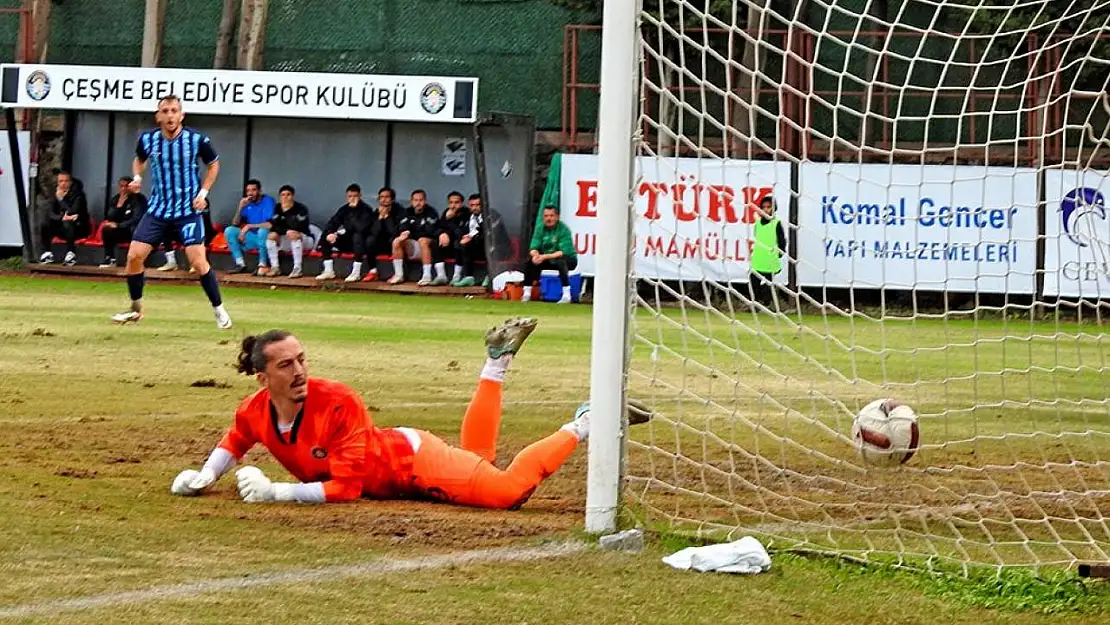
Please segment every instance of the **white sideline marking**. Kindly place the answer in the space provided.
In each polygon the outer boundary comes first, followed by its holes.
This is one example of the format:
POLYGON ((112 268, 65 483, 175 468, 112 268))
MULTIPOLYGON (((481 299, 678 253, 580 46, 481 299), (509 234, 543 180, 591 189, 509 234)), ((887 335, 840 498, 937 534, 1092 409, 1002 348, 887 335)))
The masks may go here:
MULTIPOLYGON (((227 410, 172 413, 125 413, 70 416, 48 416, 44 417, 8 418, 0 419, 0 425, 14 425, 51 423, 55 424, 76 423, 81 419, 90 420, 118 421, 129 418, 158 419, 188 419, 209 416, 222 416, 230 419, 234 414, 234 405, 227 410)), ((376 416, 384 411, 392 411, 413 408, 464 407, 469 406, 470 398, 451 401, 427 402, 412 402, 388 404, 371 413, 376 416)), ((568 400, 503 400, 502 407, 527 406, 579 406, 582 400, 566 399, 568 400)))
POLYGON ((516 548, 510 547, 476 550, 408 559, 382 559, 360 564, 335 566, 251 575, 246 577, 220 578, 191 583, 156 586, 147 589, 0 607, 0 618, 15 618, 39 615, 52 616, 63 612, 111 607, 177 598, 189 598, 202 593, 229 591, 291 583, 332 581, 353 576, 366 576, 494 562, 516 562, 554 558, 578 553, 585 549, 585 544, 578 542, 562 542, 551 545, 531 548, 516 548))

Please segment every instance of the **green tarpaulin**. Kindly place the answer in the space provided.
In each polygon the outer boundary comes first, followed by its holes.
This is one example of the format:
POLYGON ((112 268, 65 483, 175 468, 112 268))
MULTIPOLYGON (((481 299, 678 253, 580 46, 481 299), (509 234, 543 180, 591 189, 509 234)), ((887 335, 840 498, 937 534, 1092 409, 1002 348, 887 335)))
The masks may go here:
POLYGON ((536 217, 535 228, 542 228, 542 215, 545 208, 550 206, 559 210, 560 206, 561 160, 561 153, 555 153, 553 156, 544 191, 539 206, 539 210, 536 217))

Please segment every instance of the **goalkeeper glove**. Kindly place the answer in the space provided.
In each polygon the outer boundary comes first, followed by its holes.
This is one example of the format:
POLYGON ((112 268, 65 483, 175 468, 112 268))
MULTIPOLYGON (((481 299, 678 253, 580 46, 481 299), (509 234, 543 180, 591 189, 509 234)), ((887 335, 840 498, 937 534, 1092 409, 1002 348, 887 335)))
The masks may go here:
POLYGON ((203 469, 199 471, 191 469, 187 469, 176 476, 171 486, 171 494, 181 496, 196 496, 215 482, 217 477, 213 471, 209 469, 203 469))
POLYGON ((274 483, 264 475, 261 470, 253 466, 245 466, 236 472, 239 494, 245 502, 250 503, 282 501, 294 501, 294 484, 282 483, 274 483))

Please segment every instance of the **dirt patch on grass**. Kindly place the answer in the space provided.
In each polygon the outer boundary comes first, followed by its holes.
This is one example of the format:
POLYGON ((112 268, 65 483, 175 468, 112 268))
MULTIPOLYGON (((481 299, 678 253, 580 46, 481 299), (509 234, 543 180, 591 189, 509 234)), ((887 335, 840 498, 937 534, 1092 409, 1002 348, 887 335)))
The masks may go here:
POLYGON ((214 379, 208 378, 210 379, 203 379, 192 382, 189 386, 193 388, 219 388, 223 389, 227 388, 231 388, 231 385, 225 382, 218 382, 214 379))
MULTIPOLYGON (((463 548, 509 544, 524 538, 549 536, 564 533, 580 525, 583 512, 582 501, 559 497, 536 497, 521 510, 511 511, 473 509, 428 502, 406 501, 378 501, 364 500, 349 504, 308 507, 302 506, 252 506, 241 508, 222 507, 201 513, 202 517, 234 518, 255 524, 268 523, 292 530, 295 534, 301 531, 335 533, 368 544, 463 548)), ((225 499, 234 499, 234 490, 223 493, 225 499)))
POLYGON ((94 479, 97 475, 97 471, 83 468, 66 468, 55 471, 55 475, 62 477, 65 477, 77 479, 94 479))
MULTIPOLYGON (((574 458, 544 485, 520 510, 508 511, 475 509, 423 501, 384 501, 362 500, 353 503, 318 506, 258 506, 243 504, 236 495, 234 475, 226 475, 204 500, 212 504, 195 513, 201 518, 235 519, 254 527, 261 525, 275 526, 291 536, 325 533, 363 547, 436 548, 452 549, 507 545, 524 539, 565 534, 581 526, 584 510, 583 475, 585 458, 574 458)), ((167 487, 178 469, 198 466, 225 431, 223 427, 179 422, 134 421, 124 424, 111 422, 56 425, 41 423, 26 427, 21 450, 21 462, 39 464, 53 460, 61 466, 54 474, 75 480, 96 479, 100 480, 135 479, 152 488, 167 487)), ((273 480, 289 480, 287 475, 261 447, 256 447, 243 462, 262 467, 273 480)), ((527 441, 511 438, 503 448, 499 464, 504 467, 527 441)))

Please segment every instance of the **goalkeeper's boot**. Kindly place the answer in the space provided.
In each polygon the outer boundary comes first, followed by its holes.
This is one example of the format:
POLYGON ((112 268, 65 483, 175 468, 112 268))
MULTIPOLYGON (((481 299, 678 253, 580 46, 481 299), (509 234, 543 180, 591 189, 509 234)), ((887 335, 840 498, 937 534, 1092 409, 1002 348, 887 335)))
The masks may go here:
POLYGON ((130 310, 113 315, 111 318, 114 323, 122 325, 129 323, 137 323, 142 319, 143 315, 141 302, 133 302, 130 310))
POLYGON ((516 354, 520 349, 527 338, 535 329, 538 321, 534 318, 513 318, 504 322, 499 326, 490 329, 486 334, 485 341, 487 353, 490 358, 497 359, 507 354, 516 354))
POLYGON ((589 438, 591 412, 590 407, 590 402, 588 401, 582 403, 576 411, 574 417, 571 422, 566 424, 559 429, 570 432, 576 436, 579 442, 585 441, 589 438))

